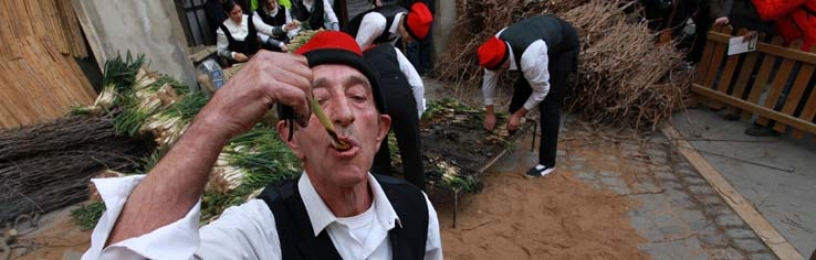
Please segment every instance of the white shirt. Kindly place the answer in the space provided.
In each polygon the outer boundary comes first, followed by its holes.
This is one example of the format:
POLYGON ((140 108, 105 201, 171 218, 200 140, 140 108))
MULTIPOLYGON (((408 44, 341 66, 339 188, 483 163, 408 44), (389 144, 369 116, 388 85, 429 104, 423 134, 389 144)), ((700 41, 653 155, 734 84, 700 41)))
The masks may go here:
MULTIPOLYGON (((145 175, 135 175, 120 178, 100 179, 93 180, 107 208, 91 235, 91 246, 81 258, 86 260, 105 259, 281 259, 280 243, 273 214, 265 202, 259 199, 252 199, 242 205, 230 207, 215 221, 199 229, 200 201, 181 219, 141 236, 119 242, 102 249, 129 195, 139 182, 143 179, 145 175)), ((391 248, 388 231, 401 223, 399 218, 388 200, 382 188, 372 175, 367 174, 373 197, 372 209, 356 217, 374 219, 368 223, 366 235, 361 235, 358 224, 349 229, 348 220, 335 217, 314 189, 308 176, 304 173, 297 184, 316 237, 325 229, 343 259, 391 259, 391 248)), ((429 218, 425 259, 443 259, 439 230, 439 225, 436 212, 426 196, 429 218)))
MULTIPOLYGON (((237 24, 230 19, 226 19, 223 24, 228 30, 233 39, 237 41, 244 41, 249 33, 248 22, 248 15, 242 15, 241 23, 237 24)), ((224 57, 234 59, 236 53, 229 51, 229 42, 221 27, 216 30, 217 42, 217 46, 218 54, 224 57)), ((273 32, 273 27, 263 23, 258 23, 256 19, 258 15, 253 15, 253 22, 254 26, 257 31, 257 37, 264 43, 273 32)))
MULTIPOLYGON (((543 100, 549 92, 550 88, 550 74, 548 70, 548 48, 546 43, 542 40, 537 40, 529 45, 524 51, 521 56, 520 66, 523 75, 530 85, 533 91, 529 98, 525 102, 523 106, 526 110, 531 110, 543 100)), ((495 88, 499 77, 495 71, 484 69, 484 73, 482 85, 482 91, 484 99, 485 106, 493 105, 495 88)), ((515 59, 512 49, 508 43, 507 47, 510 63, 510 70, 514 71, 519 69, 518 63, 515 59)), ((495 35, 499 37, 506 27, 495 35)))
POLYGON ((388 33, 393 38, 388 42, 393 45, 399 38, 399 33, 397 32, 399 24, 406 13, 403 12, 395 14, 394 21, 389 28, 386 28, 387 21, 385 16, 377 12, 370 12, 363 16, 355 39, 363 51, 373 44, 374 41, 384 33, 388 33))
MULTIPOLYGON (((333 9, 332 4, 327 0, 323 0, 324 19, 325 17, 324 24, 325 28, 329 30, 337 30, 340 29, 335 27, 339 25, 339 21, 333 9)), ((305 8, 309 13, 313 13, 313 6, 314 0, 303 0, 302 2, 305 8)))
POLYGON ((414 67, 410 62, 398 48, 394 47, 397 55, 397 60, 401 71, 405 76, 410 86, 412 87, 415 100, 416 100, 417 106, 418 115, 420 119, 426 108, 426 101, 424 97, 424 84, 420 76, 414 67))

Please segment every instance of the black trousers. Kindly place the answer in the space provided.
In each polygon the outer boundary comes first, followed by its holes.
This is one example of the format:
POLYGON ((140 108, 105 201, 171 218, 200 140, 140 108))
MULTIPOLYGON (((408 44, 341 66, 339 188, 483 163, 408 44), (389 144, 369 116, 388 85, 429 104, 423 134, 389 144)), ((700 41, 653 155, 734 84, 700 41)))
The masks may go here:
MULTIPOLYGON (((539 145, 539 164, 550 167, 554 167, 556 163, 556 159, 558 139, 560 124, 560 113, 563 97, 571 92, 568 85, 570 74, 574 75, 577 71, 579 48, 578 37, 574 30, 571 26, 567 26, 568 30, 565 29, 565 46, 553 46, 552 51, 549 55, 550 88, 549 92, 538 106, 540 114, 540 128, 542 132, 539 145)), ((522 108, 527 99, 532 95, 532 89, 528 81, 522 76, 514 83, 514 91, 508 112, 513 113, 522 108)))
MULTIPOLYGON (((400 154, 403 164, 403 170, 406 180, 424 190, 425 188, 425 173, 421 151, 421 140, 419 132, 419 121, 416 106, 416 102, 411 88, 406 86, 396 86, 384 84, 382 92, 387 105, 387 113, 392 119, 391 129, 394 133, 397 141, 400 154)), ((376 153, 372 167, 371 172, 386 175, 392 175, 391 168, 390 148, 389 150, 387 139, 382 141, 379 151, 376 153)))

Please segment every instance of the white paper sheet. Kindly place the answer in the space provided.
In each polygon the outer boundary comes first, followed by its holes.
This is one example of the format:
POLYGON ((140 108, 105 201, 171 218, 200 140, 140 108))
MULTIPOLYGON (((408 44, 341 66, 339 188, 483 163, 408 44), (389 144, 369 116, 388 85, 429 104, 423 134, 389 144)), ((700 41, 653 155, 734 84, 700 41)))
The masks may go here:
POLYGON ((731 37, 729 40, 728 56, 732 55, 755 51, 756 49, 757 38, 755 37, 748 41, 744 41, 744 36, 740 36, 736 37, 731 37))

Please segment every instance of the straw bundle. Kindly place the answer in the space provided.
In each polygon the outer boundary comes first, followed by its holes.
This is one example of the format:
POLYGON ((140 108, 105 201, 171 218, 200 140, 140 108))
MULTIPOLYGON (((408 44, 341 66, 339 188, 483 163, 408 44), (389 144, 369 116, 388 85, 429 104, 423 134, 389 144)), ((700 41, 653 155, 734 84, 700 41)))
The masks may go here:
MULTIPOLYGON (((477 91, 481 84, 482 70, 478 65, 476 50, 483 41, 503 28, 521 19, 548 12, 569 21, 578 30, 582 43, 582 51, 579 58, 579 84, 565 103, 566 108, 591 122, 605 125, 633 127, 637 129, 653 129, 680 106, 681 96, 690 83, 690 75, 671 75, 682 63, 682 55, 671 46, 660 47, 654 46, 655 35, 643 24, 627 22, 627 15, 622 10, 636 3, 629 1, 590 0, 584 1, 500 1, 496 0, 474 1, 459 0, 460 16, 455 26, 446 52, 440 55, 436 73, 439 79, 455 82, 466 89, 457 89, 457 93, 477 91)), ((499 88, 509 88, 511 80, 503 76, 499 88)))

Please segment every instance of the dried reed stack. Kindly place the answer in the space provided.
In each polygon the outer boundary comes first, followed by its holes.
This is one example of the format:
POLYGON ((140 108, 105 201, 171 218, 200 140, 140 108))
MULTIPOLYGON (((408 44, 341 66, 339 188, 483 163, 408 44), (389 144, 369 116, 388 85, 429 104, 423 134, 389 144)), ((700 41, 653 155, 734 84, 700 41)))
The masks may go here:
MULTIPOLYGON (((682 94, 690 82, 690 76, 677 74, 669 76, 681 63, 682 55, 670 46, 654 47, 655 34, 649 31, 644 24, 628 23, 623 8, 632 5, 633 1, 592 0, 578 1, 504 1, 494 0, 474 1, 458 0, 460 14, 445 53, 441 54, 438 61, 436 75, 439 79, 456 82, 458 86, 457 93, 478 91, 481 84, 482 71, 476 57, 476 50, 481 43, 504 27, 524 18, 546 13, 554 14, 572 23, 579 32, 583 44, 580 56, 579 76, 581 80, 572 95, 565 103, 565 107, 590 122, 606 125, 633 127, 639 129, 653 129, 663 120, 669 117, 672 111, 679 107, 682 94)), ((510 88, 510 81, 504 77, 499 88, 510 88)))
POLYGON ((623 11, 623 6, 596 1, 574 9, 562 14, 563 18, 571 22, 581 34, 584 47, 579 58, 580 83, 565 103, 566 108, 588 121, 598 125, 629 127, 642 130, 655 130, 660 122, 669 118, 674 110, 682 106, 681 102, 684 92, 690 85, 690 75, 676 70, 682 63, 683 56, 671 45, 655 46, 655 36, 647 27, 645 23, 632 23, 627 21, 623 11))
POLYGON ((0 223, 11 220, 22 214, 36 213, 41 214, 52 210, 88 199, 88 184, 90 179, 107 169, 131 171, 140 164, 140 159, 147 150, 143 145, 128 138, 118 137, 114 135, 112 119, 108 117, 75 116, 27 127, 0 131, 0 223))

